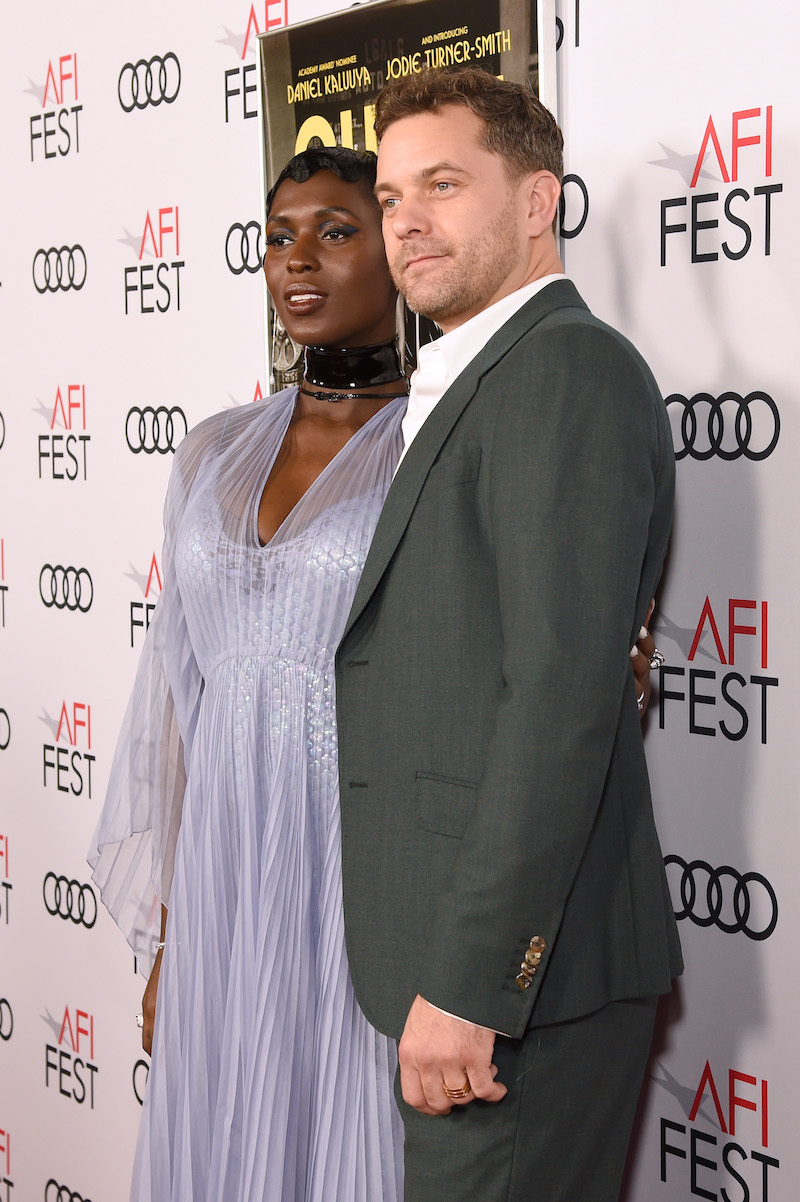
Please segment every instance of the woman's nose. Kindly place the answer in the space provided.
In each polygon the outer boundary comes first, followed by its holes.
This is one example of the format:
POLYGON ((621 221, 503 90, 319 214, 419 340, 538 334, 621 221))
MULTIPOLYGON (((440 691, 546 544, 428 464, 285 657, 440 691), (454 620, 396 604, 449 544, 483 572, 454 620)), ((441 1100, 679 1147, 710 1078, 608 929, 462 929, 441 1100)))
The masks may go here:
POLYGON ((287 258, 287 270, 296 273, 315 270, 319 265, 319 259, 317 250, 316 239, 300 235, 296 239, 287 258))

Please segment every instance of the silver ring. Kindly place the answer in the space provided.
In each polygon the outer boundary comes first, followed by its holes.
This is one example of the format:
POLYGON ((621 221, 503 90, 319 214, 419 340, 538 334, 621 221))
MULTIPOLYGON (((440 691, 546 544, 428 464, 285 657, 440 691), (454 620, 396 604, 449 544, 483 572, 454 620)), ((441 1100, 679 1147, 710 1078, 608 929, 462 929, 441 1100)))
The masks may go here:
POLYGON ((649 660, 649 666, 651 670, 654 670, 661 667, 666 662, 666 658, 660 650, 655 646, 649 660))
POLYGON ((136 1023, 138 1028, 143 1029, 144 1025, 144 1017, 142 1013, 138 1013, 136 1016, 136 1023))

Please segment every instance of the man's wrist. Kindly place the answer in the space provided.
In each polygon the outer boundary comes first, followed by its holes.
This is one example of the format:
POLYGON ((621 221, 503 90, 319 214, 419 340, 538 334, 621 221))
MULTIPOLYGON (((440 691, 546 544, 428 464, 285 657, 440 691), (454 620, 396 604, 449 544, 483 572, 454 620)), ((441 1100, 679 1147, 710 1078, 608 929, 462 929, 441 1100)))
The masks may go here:
MULTIPOLYGON (((427 1004, 440 1013, 448 1017, 456 1019, 461 1022, 471 1026, 479 1026, 480 1024, 471 1023, 471 1021, 453 1013, 445 1010, 427 1001, 427 999, 422 1000, 426 1000, 427 1004)), ((493 1028, 483 1028, 489 1030, 493 1030, 496 1035, 506 1036, 505 1032, 498 1031, 493 1028)))

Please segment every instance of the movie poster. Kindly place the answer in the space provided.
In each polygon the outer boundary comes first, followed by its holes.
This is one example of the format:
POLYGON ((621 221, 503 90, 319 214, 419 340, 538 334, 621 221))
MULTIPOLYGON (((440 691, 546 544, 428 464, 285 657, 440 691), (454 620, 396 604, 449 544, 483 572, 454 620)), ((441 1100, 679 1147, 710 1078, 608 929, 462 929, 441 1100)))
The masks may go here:
MULTIPOLYGON (((358 150, 377 150, 373 127, 375 97, 388 80, 429 69, 445 69, 467 65, 478 66, 505 78, 528 83, 555 113, 555 0, 380 0, 308 22, 278 29, 259 37, 262 126, 262 166, 264 194, 291 156, 313 145, 341 145, 358 150)), ((274 388, 283 387, 299 379, 300 350, 268 313, 268 341, 274 388)), ((436 334, 428 322, 423 328, 412 315, 406 323, 406 350, 412 368, 417 344, 436 334)))

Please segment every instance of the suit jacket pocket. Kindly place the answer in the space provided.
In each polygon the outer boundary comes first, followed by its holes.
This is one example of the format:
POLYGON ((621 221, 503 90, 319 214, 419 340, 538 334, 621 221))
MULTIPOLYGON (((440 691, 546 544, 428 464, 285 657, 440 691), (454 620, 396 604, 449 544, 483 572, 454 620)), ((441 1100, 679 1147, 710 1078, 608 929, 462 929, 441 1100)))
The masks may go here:
POLYGON ((474 446, 466 449, 457 454, 448 454, 440 456, 434 463, 428 473, 424 483, 421 498, 433 493, 457 486, 472 483, 478 479, 481 459, 481 447, 474 446))
POLYGON ((477 786, 475 782, 418 770, 416 774, 416 795, 417 823, 423 829, 454 838, 461 838, 471 818, 474 809, 477 786))

